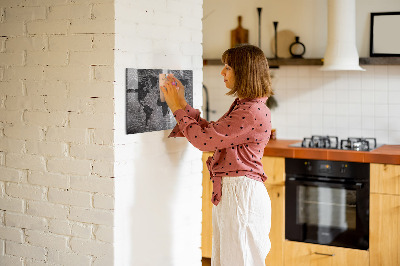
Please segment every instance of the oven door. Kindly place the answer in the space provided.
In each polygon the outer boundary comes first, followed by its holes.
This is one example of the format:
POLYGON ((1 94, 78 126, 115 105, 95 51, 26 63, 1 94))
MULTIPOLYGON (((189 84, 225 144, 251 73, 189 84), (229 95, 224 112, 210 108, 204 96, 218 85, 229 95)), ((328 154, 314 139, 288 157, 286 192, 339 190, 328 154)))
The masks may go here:
POLYGON ((310 178, 286 177, 286 201, 285 212, 286 218, 285 229, 286 239, 296 241, 352 248, 367 250, 369 246, 369 187, 368 183, 354 183, 323 181, 317 179, 310 181, 310 178))

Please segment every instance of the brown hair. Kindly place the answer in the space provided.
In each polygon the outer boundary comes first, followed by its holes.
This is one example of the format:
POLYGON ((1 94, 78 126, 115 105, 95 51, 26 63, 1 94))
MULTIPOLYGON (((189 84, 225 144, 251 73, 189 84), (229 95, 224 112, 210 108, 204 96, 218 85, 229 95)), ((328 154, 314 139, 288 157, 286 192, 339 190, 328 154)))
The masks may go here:
POLYGON ((242 98, 250 98, 252 99, 262 97, 268 97, 273 95, 269 70, 268 62, 262 50, 255 46, 251 45, 241 45, 234 48, 230 48, 224 52, 221 59, 223 63, 228 65, 234 70, 235 80, 234 88, 229 91, 226 95, 233 95, 242 98))

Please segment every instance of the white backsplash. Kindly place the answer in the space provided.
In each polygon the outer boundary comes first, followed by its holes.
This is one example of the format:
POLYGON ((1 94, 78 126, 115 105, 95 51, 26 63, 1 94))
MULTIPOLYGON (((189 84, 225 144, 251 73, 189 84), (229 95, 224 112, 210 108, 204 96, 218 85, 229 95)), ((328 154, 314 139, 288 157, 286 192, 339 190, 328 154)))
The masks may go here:
MULTIPOLYGON (((379 144, 400 144, 400 66, 376 65, 364 65, 365 71, 344 71, 324 72, 319 70, 320 66, 282 66, 278 69, 270 69, 273 76, 273 86, 279 107, 271 111, 273 128, 277 128, 277 138, 282 139, 300 139, 314 135, 337 135, 340 139, 350 137, 376 137, 379 144)), ((210 120, 217 120, 229 107, 233 99, 223 94, 227 91, 219 74, 222 66, 205 66, 204 71, 204 83, 208 88, 210 96, 210 110, 216 110, 216 114, 210 114, 210 120)))

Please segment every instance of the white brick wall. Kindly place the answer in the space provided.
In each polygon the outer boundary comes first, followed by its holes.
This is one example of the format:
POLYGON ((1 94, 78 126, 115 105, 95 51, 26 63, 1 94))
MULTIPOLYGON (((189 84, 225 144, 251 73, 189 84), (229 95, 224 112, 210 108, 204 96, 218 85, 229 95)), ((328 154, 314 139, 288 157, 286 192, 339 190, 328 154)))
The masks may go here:
POLYGON ((114 177, 113 123, 114 98, 114 0, 1 0, 0 5, 0 102, 0 265, 112 265, 113 253, 114 177))
MULTIPOLYGON (((130 135, 125 135, 125 68, 147 68, 192 69, 194 77, 194 107, 199 108, 201 104, 202 72, 202 0, 158 0, 154 1, 140 0, 135 1, 125 0, 116 0, 115 95, 115 158, 114 173, 116 178, 114 234, 115 251, 114 264, 127 266, 134 265, 201 265, 201 188, 202 174, 201 153, 190 145, 185 139, 167 139, 170 130, 130 135)), ((109 239, 112 235, 104 236, 99 228, 95 233, 97 237, 109 239)), ((104 198, 94 197, 94 205, 104 202, 104 198)))

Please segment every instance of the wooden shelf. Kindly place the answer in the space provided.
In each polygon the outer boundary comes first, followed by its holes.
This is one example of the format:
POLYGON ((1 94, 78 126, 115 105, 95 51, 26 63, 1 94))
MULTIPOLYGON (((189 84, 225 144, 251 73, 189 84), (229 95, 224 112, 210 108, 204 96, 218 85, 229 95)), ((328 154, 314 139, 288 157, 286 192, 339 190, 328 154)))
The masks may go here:
MULTIPOLYGON (((276 68, 280 66, 307 65, 323 65, 323 58, 279 58, 277 59, 273 58, 269 58, 268 60, 270 68, 276 68)), ((369 57, 365 58, 359 58, 360 65, 400 65, 400 57, 369 57)), ((203 59, 203 66, 209 65, 207 66, 218 65, 222 65, 221 59, 203 59)))
POLYGON ((400 65, 400 57, 368 57, 366 58, 360 58, 360 65, 400 65))

